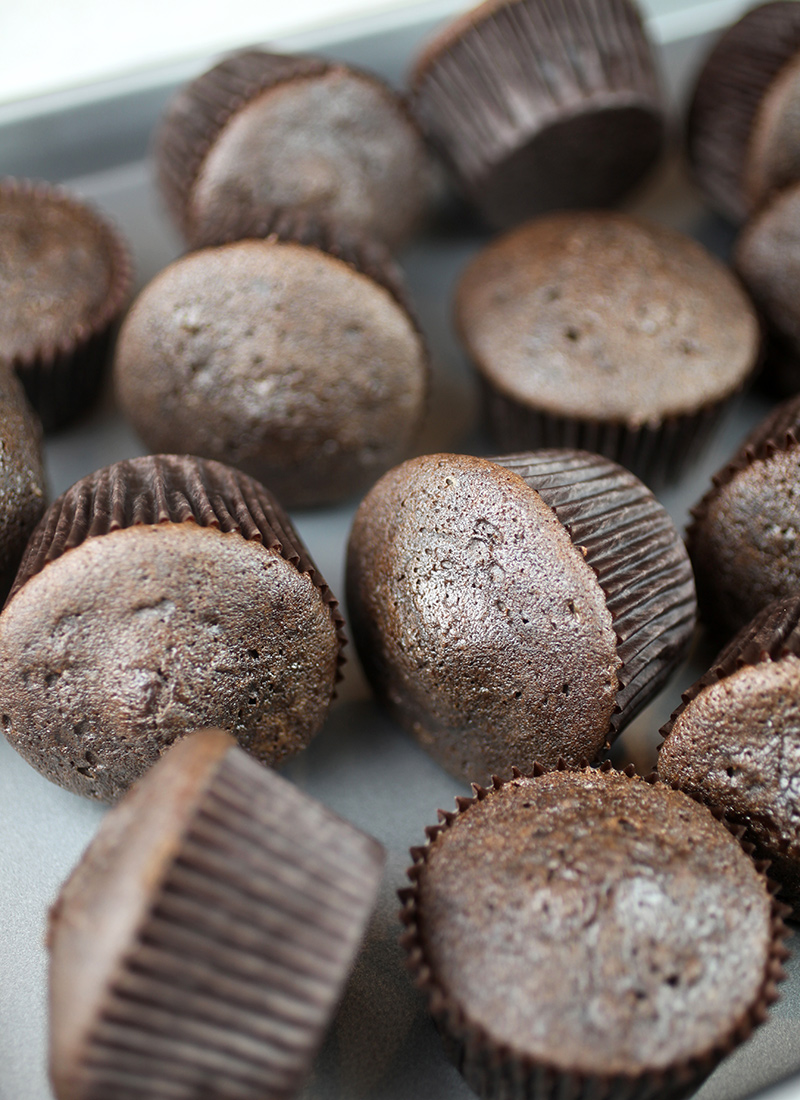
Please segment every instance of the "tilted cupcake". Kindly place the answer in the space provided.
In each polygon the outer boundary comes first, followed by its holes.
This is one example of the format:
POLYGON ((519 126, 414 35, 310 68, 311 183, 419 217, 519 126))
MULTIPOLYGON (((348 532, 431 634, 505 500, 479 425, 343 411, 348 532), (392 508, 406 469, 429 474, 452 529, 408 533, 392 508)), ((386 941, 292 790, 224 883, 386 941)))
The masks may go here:
POLYGON ((412 851, 411 888, 401 892, 408 963, 444 1036, 450 1055, 472 1088, 485 1100, 544 1100, 555 1097, 662 1098, 685 1096, 764 1019, 782 972, 785 909, 773 900, 769 883, 728 829, 685 793, 611 769, 545 772, 538 767, 533 775, 476 789, 475 799, 458 799, 458 813, 439 813, 443 824, 427 829, 428 844, 412 851))
POLYGON ((760 857, 770 860, 770 875, 782 884, 781 896, 797 910, 800 905, 800 755, 800 595, 770 603, 719 655, 711 669, 683 694, 683 700, 661 732, 665 739, 659 751, 658 772, 665 781, 676 784, 735 822, 745 825, 747 839, 755 844, 760 857))
POLYGON ((386 474, 365 498, 356 515, 348 547, 347 592, 349 619, 361 662, 379 701, 444 767, 465 780, 482 780, 516 766, 594 759, 660 687, 687 647, 694 624, 694 585, 685 549, 666 511, 632 474, 600 456, 570 451, 545 451, 487 459, 441 453, 411 460, 386 474))
POLYGON ((750 219, 737 239, 734 258, 736 269, 766 322, 771 339, 764 370, 765 381, 770 382, 784 397, 800 391, 800 182, 778 193, 750 219))
POLYGON ((718 633, 731 635, 749 622, 762 609, 775 599, 793 596, 800 588, 800 497, 797 490, 800 461, 800 395, 777 407, 751 434, 734 457, 712 477, 712 487, 692 510, 693 520, 687 532, 687 544, 695 572, 701 614, 709 627, 718 633))
POLYGON ((50 917, 50 1073, 57 1100, 113 1100, 167 1096, 175 1100, 289 1100, 299 1089, 340 997, 370 915, 381 878, 383 855, 380 845, 238 749, 228 735, 209 730, 193 734, 169 752, 103 820, 99 832, 61 892, 50 917))
POLYGON ((183 88, 169 105, 157 136, 155 151, 160 185, 169 210, 191 244, 229 208, 258 211, 262 217, 283 208, 314 213, 372 235, 394 247, 403 244, 415 230, 426 208, 430 185, 427 152, 419 131, 397 96, 380 79, 341 64, 310 57, 283 55, 249 49, 227 58, 183 88))
POLYGON ((424 341, 407 307, 397 271, 384 249, 333 230, 327 239, 306 245, 292 239, 249 239, 184 256, 156 276, 137 298, 119 336, 114 367, 116 387, 123 410, 151 451, 186 450, 239 467, 265 483, 287 507, 327 504, 363 490, 390 466, 405 457, 423 418, 428 382, 428 360, 424 341))
POLYGON ((491 243, 473 259, 459 281, 455 307, 457 328, 485 386, 488 419, 497 447, 510 450, 542 446, 575 446, 605 454, 653 484, 677 477, 727 405, 754 372, 760 351, 760 330, 754 311, 734 276, 699 244, 670 228, 622 214, 596 211, 554 214, 531 222, 491 243))
POLYGON ((411 76, 413 106, 420 123, 443 154, 466 193, 491 224, 505 228, 551 208, 613 205, 635 186, 656 161, 664 140, 664 106, 655 69, 652 49, 636 6, 628 0, 565 0, 487 0, 440 31, 418 58, 411 76))
POLYGON ((131 286, 131 271, 127 248, 117 232, 95 211, 64 191, 46 184, 7 179, 0 182, 0 363, 17 371, 28 397, 47 431, 64 426, 86 411, 98 394, 108 356, 111 332, 122 311, 131 286))
POLYGON ((741 222, 773 192, 800 177, 800 7, 786 0, 773 0, 752 9, 722 35, 709 54, 697 80, 688 118, 687 135, 689 156, 696 180, 709 204, 734 222, 741 222))
POLYGON ((0 367, 0 599, 5 599, 12 585, 29 537, 46 508, 47 494, 43 458, 41 425, 27 402, 22 385, 11 370, 0 367))
POLYGON ((273 764, 303 749, 324 721, 336 682, 343 636, 337 604, 282 510, 261 485, 232 468, 186 456, 162 455, 120 462, 78 482, 50 507, 30 541, 12 592, 0 617, 0 719, 8 742, 47 778, 79 794, 113 802, 174 742, 193 729, 211 724, 229 729, 256 758, 273 764))

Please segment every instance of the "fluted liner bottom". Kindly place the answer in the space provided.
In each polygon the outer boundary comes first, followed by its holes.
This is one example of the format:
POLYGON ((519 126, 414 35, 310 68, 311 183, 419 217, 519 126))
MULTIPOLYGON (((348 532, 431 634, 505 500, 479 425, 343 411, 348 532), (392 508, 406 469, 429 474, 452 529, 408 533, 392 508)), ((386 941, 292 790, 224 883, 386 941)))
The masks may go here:
POLYGON ((617 651, 621 661, 617 708, 611 720, 611 734, 616 737, 654 695, 687 650, 695 624, 696 602, 692 571, 684 546, 667 512, 644 485, 619 465, 592 453, 546 450, 492 459, 517 474, 541 495, 557 516, 594 571, 605 594, 617 639, 617 651))
POLYGON ((374 902, 382 867, 379 845, 241 753, 228 752, 188 828, 179 856, 162 882, 135 943, 110 986, 81 1061, 86 1100, 196 1100, 200 1096, 242 1100, 274 1100, 295 1095, 343 989, 374 902))

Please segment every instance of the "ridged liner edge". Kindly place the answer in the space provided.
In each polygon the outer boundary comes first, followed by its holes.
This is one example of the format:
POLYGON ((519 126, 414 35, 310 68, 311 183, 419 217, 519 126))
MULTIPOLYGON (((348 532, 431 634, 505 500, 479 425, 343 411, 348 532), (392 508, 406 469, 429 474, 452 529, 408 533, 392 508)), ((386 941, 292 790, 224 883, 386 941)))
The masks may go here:
MULTIPOLYGON (((719 491, 733 481, 736 476, 757 462, 767 460, 776 453, 790 450, 800 444, 800 394, 779 405, 753 430, 733 457, 711 477, 712 486, 690 510, 691 520, 686 531, 686 543, 690 555, 693 559, 699 532, 708 515, 710 506, 719 491)), ((695 563, 696 574, 702 572, 695 563)))
POLYGON ((118 462, 80 480, 51 504, 31 536, 6 604, 10 602, 26 582, 63 554, 89 540, 131 526, 191 522, 262 543, 310 578, 330 612, 339 644, 337 667, 341 667, 346 636, 338 603, 281 506, 259 482, 234 468, 195 456, 153 455, 118 462))
POLYGON ((106 297, 93 314, 58 343, 50 343, 4 360, 17 372, 24 386, 28 399, 38 415, 46 433, 63 427, 81 414, 98 394, 107 360, 113 326, 121 315, 134 283, 130 250, 122 236, 106 217, 62 188, 44 182, 7 178, 0 180, 0 206, 8 194, 24 194, 44 202, 57 203, 74 211, 80 219, 89 220, 99 228, 109 253, 110 280, 106 297))
POLYGON ((570 110, 600 107, 615 100, 638 104, 653 111, 654 119, 663 119, 664 108, 656 74, 653 53, 636 7, 627 0, 567 0, 563 5, 550 0, 490 0, 449 25, 422 53, 411 75, 412 107, 421 125, 468 186, 476 184, 486 171, 545 126, 570 110))
POLYGON ((617 652, 621 662, 616 708, 612 716, 610 734, 614 739, 652 698, 687 651, 694 630, 696 605, 693 575, 687 553, 670 516, 647 488, 627 470, 598 455, 572 451, 546 450, 532 453, 495 457, 491 460, 518 474, 550 506, 595 574, 605 595, 617 641, 617 652))
MULTIPOLYGON (((777 984, 787 976, 782 965, 790 954, 783 941, 791 934, 783 921, 792 911, 774 898, 779 885, 766 877, 767 863, 754 863, 771 897, 771 943, 764 978, 756 1001, 728 1035, 703 1055, 695 1056, 664 1071, 645 1071, 637 1076, 608 1076, 569 1072, 494 1042, 484 1028, 470 1022, 461 1008, 436 981, 426 958, 418 922, 419 876, 436 839, 475 804, 518 778, 535 778, 553 771, 576 771, 561 760, 555 770, 536 764, 530 777, 513 767, 511 780, 493 777, 491 788, 472 784, 474 797, 456 797, 456 812, 438 810, 439 824, 425 828, 427 843, 411 849, 412 866, 406 872, 413 885, 397 891, 402 905, 400 919, 405 928, 399 940, 407 954, 406 963, 419 989, 426 995, 429 1009, 445 1039, 449 1057, 479 1095, 496 1100, 661 1100, 667 1097, 688 1096, 725 1056, 766 1020, 769 1006, 778 999, 777 984)), ((752 856, 752 846, 743 840, 744 829, 727 821, 721 813, 709 811, 736 838, 747 855, 752 856)), ((607 760, 598 768, 602 772, 615 772, 633 779, 636 773, 632 764, 620 773, 607 760)), ((660 783, 654 772, 642 781, 652 784, 660 783)))
POLYGON ((763 96, 781 69, 800 49, 800 9, 790 0, 775 0, 748 12, 722 35, 710 52, 697 80, 688 114, 687 143, 690 161, 696 181, 712 207, 735 223, 745 221, 750 203, 744 193, 744 169, 750 137, 763 96))
POLYGON ((200 1094, 242 1100, 295 1096, 340 997, 372 911, 382 873, 383 855, 380 845, 235 748, 224 756, 183 835, 178 855, 161 879, 132 946, 109 978, 96 1022, 84 1042, 76 1070, 80 1094, 88 1100, 152 1097, 188 1100, 200 1094))
POLYGON ((758 364, 735 390, 718 401, 707 404, 693 413, 669 416, 657 425, 644 424, 634 427, 622 422, 556 416, 516 401, 495 389, 481 376, 481 381, 489 426, 496 445, 512 449, 550 447, 570 447, 602 454, 623 466, 655 488, 677 480, 702 449, 728 408, 743 390, 758 364))

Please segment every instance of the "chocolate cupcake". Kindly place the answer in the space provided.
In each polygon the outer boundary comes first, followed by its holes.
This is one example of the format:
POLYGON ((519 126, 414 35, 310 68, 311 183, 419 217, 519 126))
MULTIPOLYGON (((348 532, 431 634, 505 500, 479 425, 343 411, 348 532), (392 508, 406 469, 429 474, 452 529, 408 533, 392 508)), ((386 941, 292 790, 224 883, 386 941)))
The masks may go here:
POLYGON ((117 392, 123 410, 151 451, 183 449, 235 465, 264 482, 289 507, 330 503, 362 490, 405 454, 420 425, 426 399, 428 362, 423 340, 408 310, 391 289, 392 267, 366 263, 360 270, 320 248, 271 239, 244 241, 187 255, 163 271, 143 290, 126 319, 118 342, 114 368, 117 392), (381 283, 373 277, 376 266, 381 270, 381 283))
POLYGON ((422 137, 398 97, 380 79, 343 65, 319 59, 248 50, 229 57, 182 89, 169 106, 157 137, 155 151, 159 180, 168 208, 190 243, 203 238, 207 228, 229 209, 257 211, 261 217, 283 208, 314 213, 375 236, 395 248, 407 240, 419 223, 426 208, 430 184, 426 149, 422 137))
POLYGON ((800 904, 800 675, 800 595, 770 603, 721 653, 710 670, 683 694, 683 702, 663 728, 658 765, 659 775, 746 827, 748 840, 754 843, 760 856, 770 861, 770 874, 782 884, 782 895, 796 910, 800 904))
POLYGON ((29 537, 45 510, 47 493, 43 462, 41 425, 31 411, 20 382, 9 369, 0 368, 0 599, 5 599, 12 585, 29 537))
POLYGON ((634 476, 608 460, 581 452, 545 451, 488 459, 446 454, 419 457, 386 474, 366 497, 355 518, 348 550, 347 575, 348 606, 354 640, 368 679, 382 704, 444 767, 465 780, 480 779, 520 766, 595 758, 659 688, 687 648, 694 622, 694 585, 684 547, 666 511, 634 476))
POLYGON ((539 767, 534 776, 495 781, 494 789, 476 788, 476 798, 458 800, 459 813, 440 813, 443 824, 428 829, 428 845, 412 850, 411 888, 401 892, 408 963, 423 990, 458 1067, 480 1097, 516 1100, 555 1097, 685 1097, 765 1016, 782 972, 785 909, 771 898, 771 886, 728 829, 685 793, 614 770, 544 771, 539 767))
POLYGON ((713 476, 712 487, 692 510, 693 520, 687 531, 687 544, 695 573, 701 613, 709 628, 730 635, 740 629, 773 600, 794 595, 800 588, 800 496, 797 489, 800 459, 800 395, 777 407, 751 434, 734 457, 713 476))
POLYGON ((212 724, 231 729, 243 746, 265 763, 275 763, 303 748, 324 722, 336 681, 343 635, 336 603, 285 515, 261 485, 235 470, 193 457, 164 455, 120 462, 78 482, 50 507, 30 541, 12 592, 0 617, 0 719, 8 742, 47 778, 81 795, 114 802, 172 743, 194 728, 212 724))
POLYGON ((764 377, 784 396, 800 391, 800 184, 795 184, 777 195, 750 219, 737 240, 735 252, 735 265, 752 298, 766 320, 771 341, 765 364, 764 377))
POLYGON ((738 393, 756 366, 760 344, 759 326, 752 307, 733 276, 699 244, 669 228, 618 213, 584 212, 555 214, 532 222, 491 243, 467 267, 456 292, 456 320, 460 335, 485 385, 487 414, 496 445, 510 450, 541 446, 575 446, 605 454, 654 484, 678 476, 734 394, 738 393))
POLYGON ((61 892, 50 917, 50 1072, 57 1100, 106 1100, 161 1096, 179 1100, 268 1100, 295 1096, 341 995, 375 900, 384 859, 380 845, 239 750, 227 735, 206 729, 173 748, 102 822, 99 832, 61 892))
POLYGON ((490 223, 503 229, 538 213, 555 208, 612 205, 624 196, 657 161, 665 137, 664 106, 656 75, 653 54, 636 7, 627 0, 605 0, 597 4, 582 0, 488 0, 444 28, 418 58, 411 77, 414 110, 422 126, 440 150, 467 194, 490 223))
POLYGON ((62 190, 43 184, 7 179, 0 182, 0 363, 16 370, 47 432, 66 425, 84 412, 98 394, 108 353, 111 330, 120 316, 131 286, 131 270, 127 249, 118 234, 96 212, 62 190))
POLYGON ((690 107, 687 132, 689 158, 697 181, 711 207, 735 222, 742 222, 775 189, 800 178, 800 8, 794 2, 775 0, 752 9, 724 33, 712 49, 700 73, 690 107))

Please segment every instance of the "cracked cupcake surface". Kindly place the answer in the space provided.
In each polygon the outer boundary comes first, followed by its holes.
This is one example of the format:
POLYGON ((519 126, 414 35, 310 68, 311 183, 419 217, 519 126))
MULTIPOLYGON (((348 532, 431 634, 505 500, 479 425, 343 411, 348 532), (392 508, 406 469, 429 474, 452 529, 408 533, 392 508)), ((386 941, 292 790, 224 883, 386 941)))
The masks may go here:
POLYGON ((260 760, 273 764, 303 748, 323 722, 333 692, 340 650, 339 625, 333 600, 298 541, 291 543, 279 512, 271 527, 260 508, 269 513, 270 501, 262 487, 237 472, 197 460, 160 456, 119 464, 77 485, 45 515, 0 622, 0 690, 3 730, 11 745, 48 778, 75 792, 112 802, 176 740, 203 724, 227 728, 260 760), (122 515, 114 515, 117 491, 129 496, 122 515), (70 520, 77 545, 64 538, 70 520))
POLYGON ((391 470, 370 492, 356 515, 349 546, 347 580, 350 621, 359 655, 378 698, 444 767, 466 780, 481 779, 517 766, 593 759, 652 696, 686 648, 694 619, 694 590, 688 560, 673 524, 649 491, 632 474, 606 459, 583 452, 553 450, 487 459, 447 454, 423 456, 391 470))
POLYGON ((530 777, 518 777, 459 801, 459 812, 442 814, 443 824, 428 830, 429 844, 413 850, 412 887, 402 892, 409 962, 469 1084, 483 1097, 684 1095, 688 1083, 697 1084, 763 1017, 780 970, 782 928, 766 880, 725 826, 683 792, 610 769, 541 771, 530 777))

